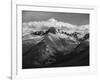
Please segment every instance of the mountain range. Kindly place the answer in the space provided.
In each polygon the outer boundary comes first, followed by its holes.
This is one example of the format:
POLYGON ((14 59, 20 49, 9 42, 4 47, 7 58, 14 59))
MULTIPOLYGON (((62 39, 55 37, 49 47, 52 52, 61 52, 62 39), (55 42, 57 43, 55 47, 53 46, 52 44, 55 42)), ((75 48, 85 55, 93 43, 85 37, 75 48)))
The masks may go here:
MULTIPOLYGON (((84 28, 77 29, 79 28, 74 27, 70 29, 69 30, 67 26, 65 30, 63 28, 66 26, 60 26, 60 28, 56 27, 53 25, 50 28, 50 24, 44 31, 44 29, 32 30, 36 28, 31 27, 30 29, 26 30, 26 35, 24 30, 23 35, 22 46, 23 66, 23 68, 35 68, 50 67, 54 67, 71 66, 85 66, 89 65, 89 32, 87 26, 84 30, 84 28)), ((48 22, 53 24, 58 22, 59 24, 59 22, 54 19, 51 19, 46 22, 47 23, 49 23, 48 22)), ((46 23, 45 22, 41 22, 44 23, 46 23)), ((47 26, 46 24, 45 26, 47 26)))

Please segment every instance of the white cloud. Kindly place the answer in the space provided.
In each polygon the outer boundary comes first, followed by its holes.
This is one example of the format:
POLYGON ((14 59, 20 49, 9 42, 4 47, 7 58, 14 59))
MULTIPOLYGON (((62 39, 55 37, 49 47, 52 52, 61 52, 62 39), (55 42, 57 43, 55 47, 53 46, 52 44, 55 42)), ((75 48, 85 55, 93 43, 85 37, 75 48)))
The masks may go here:
POLYGON ((76 32, 78 32, 84 34, 88 32, 89 30, 89 25, 87 25, 89 24, 85 25, 77 26, 79 25, 74 25, 60 21, 55 20, 57 19, 52 18, 46 21, 36 21, 25 23, 23 23, 23 35, 28 34, 32 31, 46 30, 47 29, 50 27, 53 27, 58 28, 69 33, 76 32))

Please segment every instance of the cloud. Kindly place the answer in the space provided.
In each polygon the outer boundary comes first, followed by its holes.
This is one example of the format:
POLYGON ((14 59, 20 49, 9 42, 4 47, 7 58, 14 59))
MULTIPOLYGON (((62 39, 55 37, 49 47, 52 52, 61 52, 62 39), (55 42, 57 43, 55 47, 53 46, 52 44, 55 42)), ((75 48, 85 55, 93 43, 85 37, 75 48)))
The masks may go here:
POLYGON ((23 35, 31 33, 33 31, 46 30, 51 27, 56 27, 54 28, 60 29, 64 31, 69 33, 78 32, 84 34, 89 32, 89 24, 79 26, 77 25, 72 25, 72 24, 60 21, 55 20, 57 19, 51 18, 49 20, 45 21, 35 21, 21 24, 24 26, 22 26, 23 28, 23 35))

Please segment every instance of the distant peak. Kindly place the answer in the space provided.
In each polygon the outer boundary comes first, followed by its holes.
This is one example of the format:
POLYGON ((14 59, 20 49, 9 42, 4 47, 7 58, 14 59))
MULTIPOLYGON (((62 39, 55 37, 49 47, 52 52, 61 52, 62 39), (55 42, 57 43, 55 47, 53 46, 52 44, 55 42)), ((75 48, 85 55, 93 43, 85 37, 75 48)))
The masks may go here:
POLYGON ((57 20, 53 18, 51 18, 47 21, 52 22, 57 22, 57 20))

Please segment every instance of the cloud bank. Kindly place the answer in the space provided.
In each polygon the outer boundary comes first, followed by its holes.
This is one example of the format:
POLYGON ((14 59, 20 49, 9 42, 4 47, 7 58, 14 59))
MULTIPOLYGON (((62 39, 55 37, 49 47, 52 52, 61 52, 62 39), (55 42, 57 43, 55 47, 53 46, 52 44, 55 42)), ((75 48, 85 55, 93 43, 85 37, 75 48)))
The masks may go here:
POLYGON ((59 29, 68 33, 78 32, 82 34, 85 34, 89 32, 89 24, 83 25, 75 25, 65 22, 55 20, 57 19, 52 18, 46 21, 35 21, 26 23, 22 23, 23 31, 23 35, 29 34, 33 31, 35 31, 46 30, 51 27, 56 27, 54 28, 59 29))

